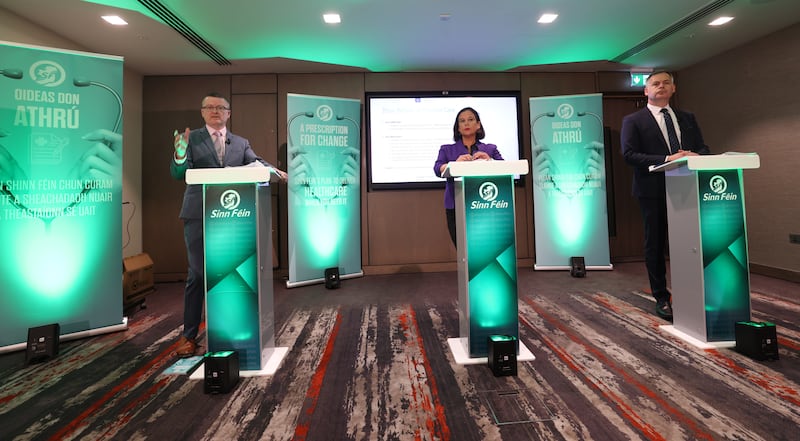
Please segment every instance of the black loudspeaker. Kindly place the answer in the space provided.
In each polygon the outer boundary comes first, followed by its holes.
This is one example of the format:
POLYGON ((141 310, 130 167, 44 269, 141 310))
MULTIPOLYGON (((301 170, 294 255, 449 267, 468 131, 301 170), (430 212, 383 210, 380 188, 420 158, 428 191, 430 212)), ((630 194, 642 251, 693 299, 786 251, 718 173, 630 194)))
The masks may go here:
POLYGON ((326 288, 331 289, 336 289, 340 287, 340 278, 339 271, 338 267, 329 268, 325 269, 324 273, 325 277, 325 284, 326 288))
POLYGON ((205 376, 204 383, 204 393, 209 394, 213 394, 228 393, 238 383, 239 377, 239 361, 238 352, 234 351, 219 351, 221 352, 206 353, 204 357, 204 371, 205 376))
POLYGON ((581 278, 586 276, 586 269, 585 264, 584 257, 570 257, 571 266, 570 275, 573 277, 581 278))
POLYGON ((60 331, 60 324, 50 324, 28 329, 28 334, 26 350, 26 364, 30 364, 44 361, 57 356, 59 351, 60 331))
POLYGON ((495 376, 517 376, 517 340, 514 336, 504 335, 490 335, 488 338, 488 365, 495 376))
POLYGON ((776 328, 774 324, 767 322, 740 321, 735 324, 735 329, 736 351, 757 360, 764 360, 768 359, 779 360, 776 328))

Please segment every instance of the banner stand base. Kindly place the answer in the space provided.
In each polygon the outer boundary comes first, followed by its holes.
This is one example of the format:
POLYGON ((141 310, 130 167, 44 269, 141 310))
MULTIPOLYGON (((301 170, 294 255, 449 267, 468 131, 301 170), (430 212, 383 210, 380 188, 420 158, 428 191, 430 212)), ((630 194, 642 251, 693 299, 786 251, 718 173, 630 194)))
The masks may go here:
MULTIPOLYGON (((324 277, 323 278, 292 282, 287 280, 286 285, 287 288, 292 288, 310 285, 319 284, 323 284, 327 281, 324 277)), ((346 274, 340 274, 339 279, 342 280, 356 278, 364 276, 363 270, 356 273, 346 274)))
MULTIPOLYGON (((288 352, 288 347, 275 347, 270 356, 261 370, 239 370, 239 377, 269 376, 274 375, 277 370, 280 366, 284 358, 288 352)), ((205 380, 205 363, 202 363, 190 374, 189 379, 194 380, 205 380)))
MULTIPOLYGON (((540 265, 534 264, 533 270, 562 270, 569 271, 573 268, 569 265, 540 265)), ((593 266, 586 265, 585 268, 587 271, 592 270, 613 270, 613 263, 608 265, 591 265, 593 266)))
MULTIPOLYGON (((66 334, 60 336, 59 342, 62 342, 79 339, 109 333, 127 330, 128 326, 127 324, 128 320, 127 317, 123 317, 121 324, 114 325, 66 334)), ((25 350, 27 346, 27 342, 23 342, 21 343, 0 347, 0 354, 21 350, 25 350)))
POLYGON ((724 341, 704 342, 681 331, 675 328, 674 325, 661 325, 659 328, 670 334, 683 340, 701 349, 708 349, 731 348, 736 346, 736 341, 724 341))
MULTIPOLYGON (((455 337, 453 338, 448 338, 448 344, 455 360, 456 364, 463 365, 479 364, 488 365, 488 357, 470 357, 461 341, 461 337, 455 337)), ((518 362, 535 360, 535 357, 529 349, 520 341, 519 344, 519 353, 517 359, 518 362)))

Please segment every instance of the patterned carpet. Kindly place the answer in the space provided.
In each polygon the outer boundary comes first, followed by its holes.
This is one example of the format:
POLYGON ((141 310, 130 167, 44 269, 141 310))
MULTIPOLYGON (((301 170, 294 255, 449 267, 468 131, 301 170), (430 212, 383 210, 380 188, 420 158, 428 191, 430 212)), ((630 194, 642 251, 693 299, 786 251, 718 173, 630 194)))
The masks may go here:
POLYGON ((147 301, 147 309, 129 311, 128 330, 62 343, 58 358, 26 368, 23 352, 0 354, 0 440, 369 440, 796 440, 800 419, 800 292, 799 285, 756 276, 751 283, 753 320, 774 322, 778 328, 780 360, 756 361, 729 349, 700 349, 659 329, 667 323, 654 315, 652 298, 644 291, 643 266, 625 263, 610 271, 592 272, 584 279, 570 278, 568 274, 519 269, 519 338, 537 359, 519 363, 517 377, 495 377, 486 365, 457 365, 446 340, 458 336, 456 273, 401 274, 345 280, 337 291, 318 286, 286 289, 282 281, 275 281, 276 345, 290 349, 273 376, 243 377, 229 394, 210 395, 203 392, 203 382, 184 375, 165 375, 163 371, 177 361, 173 353, 180 329, 182 283, 160 284, 147 301))

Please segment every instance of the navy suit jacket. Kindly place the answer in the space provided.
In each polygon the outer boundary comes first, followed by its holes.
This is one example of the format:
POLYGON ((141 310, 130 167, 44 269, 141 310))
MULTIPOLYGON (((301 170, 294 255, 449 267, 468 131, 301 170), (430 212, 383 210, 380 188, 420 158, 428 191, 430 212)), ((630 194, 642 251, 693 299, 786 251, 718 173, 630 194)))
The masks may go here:
MULTIPOLYGON (((626 162, 634 168, 632 192, 635 197, 665 197, 665 180, 664 173, 653 173, 649 172, 649 166, 664 164, 666 157, 670 154, 668 146, 655 118, 646 106, 640 110, 624 117, 621 132, 621 146, 622 154, 626 162)), ((692 113, 673 109, 676 115, 681 134, 681 150, 690 150, 700 154, 709 154, 710 150, 703 140, 701 131, 692 113)))
MULTIPOLYGON (((233 134, 228 130, 225 151, 224 164, 220 163, 214 146, 213 139, 206 128, 202 128, 191 130, 189 135, 186 161, 182 164, 177 164, 173 157, 170 168, 171 175, 176 179, 185 180, 186 170, 192 168, 220 168, 226 166, 240 166, 249 164, 255 161, 261 162, 267 166, 272 167, 272 165, 265 161, 256 154, 250 145, 248 140, 240 136, 233 134)), ((183 201, 179 217, 183 219, 202 219, 202 185, 187 185, 184 194, 183 201)))

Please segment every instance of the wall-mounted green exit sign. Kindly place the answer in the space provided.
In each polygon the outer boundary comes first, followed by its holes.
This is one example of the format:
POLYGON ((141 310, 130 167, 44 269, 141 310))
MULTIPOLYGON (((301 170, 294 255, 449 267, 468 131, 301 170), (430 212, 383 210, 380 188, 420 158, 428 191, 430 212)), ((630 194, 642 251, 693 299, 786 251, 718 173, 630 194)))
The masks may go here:
POLYGON ((648 73, 643 73, 631 72, 631 87, 644 87, 647 79, 650 74, 648 73))

